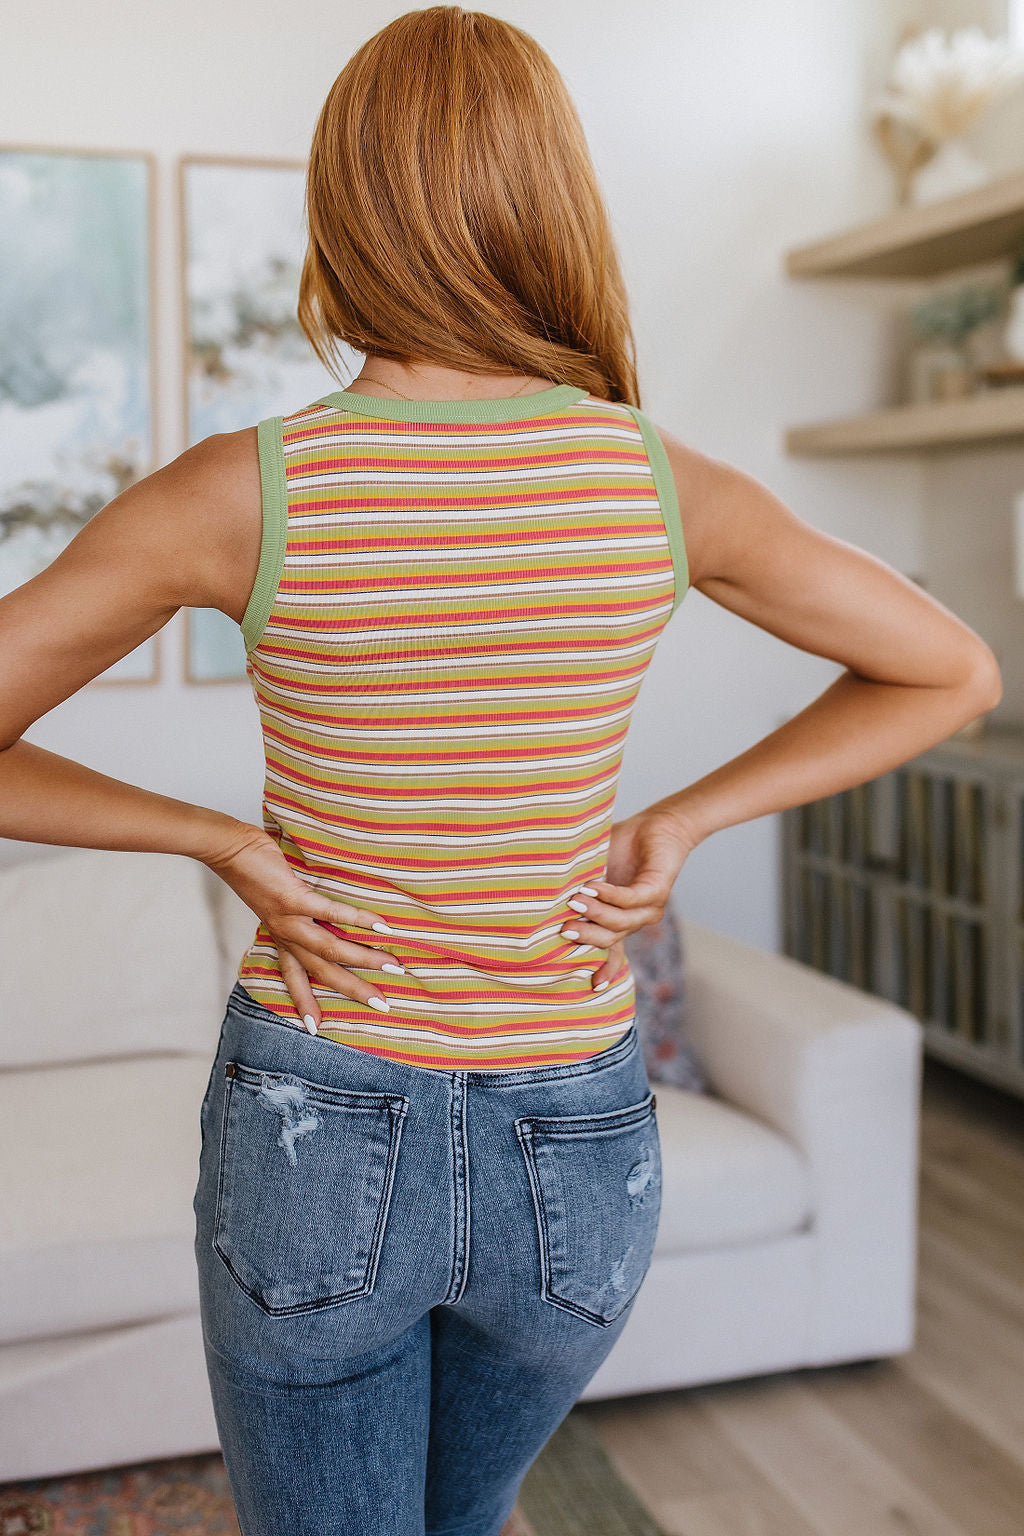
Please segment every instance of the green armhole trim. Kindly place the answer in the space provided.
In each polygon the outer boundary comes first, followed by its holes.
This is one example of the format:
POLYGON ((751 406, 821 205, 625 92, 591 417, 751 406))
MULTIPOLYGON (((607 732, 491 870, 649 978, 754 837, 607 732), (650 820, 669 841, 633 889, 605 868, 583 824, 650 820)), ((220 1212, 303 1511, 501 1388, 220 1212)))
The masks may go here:
POLYGON ((247 653, 255 648, 263 634, 278 591, 287 541, 287 491, 282 437, 283 417, 266 418, 258 424, 258 447, 262 502, 262 539, 255 584, 240 625, 247 653))
POLYGON ((632 405, 626 406, 637 421, 651 465, 656 489, 661 507, 672 558, 675 581, 675 590, 672 612, 676 610, 685 596, 689 586, 688 562, 676 487, 673 474, 664 445, 654 425, 642 410, 632 405))

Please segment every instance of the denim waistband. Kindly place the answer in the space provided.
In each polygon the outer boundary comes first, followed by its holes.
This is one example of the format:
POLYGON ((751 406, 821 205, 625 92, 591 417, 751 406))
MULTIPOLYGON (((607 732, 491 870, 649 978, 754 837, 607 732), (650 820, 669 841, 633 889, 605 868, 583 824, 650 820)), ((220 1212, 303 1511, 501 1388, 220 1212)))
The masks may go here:
MULTIPOLYGON (((471 1083, 484 1083, 497 1087, 546 1082, 590 1075, 620 1064, 639 1048, 639 1039, 634 1019, 620 1039, 593 1056, 577 1062, 535 1067, 480 1070, 452 1067, 423 1067, 413 1063, 395 1062, 388 1058, 380 1059, 410 1072, 436 1077, 442 1074, 454 1075, 471 1083)), ((288 1022, 252 997, 238 979, 230 991, 228 1006, 251 1017, 294 1032, 306 1033, 302 1025, 288 1022)), ((340 1051, 353 1050, 363 1057, 374 1057, 376 1053, 364 1051, 344 1043, 331 1041, 340 1051)))

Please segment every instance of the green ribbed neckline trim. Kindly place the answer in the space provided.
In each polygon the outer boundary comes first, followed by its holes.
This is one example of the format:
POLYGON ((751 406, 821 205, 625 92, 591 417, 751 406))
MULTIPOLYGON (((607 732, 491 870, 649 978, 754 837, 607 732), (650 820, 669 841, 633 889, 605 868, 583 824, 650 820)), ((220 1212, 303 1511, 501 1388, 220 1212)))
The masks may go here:
POLYGON ((639 426, 652 468, 656 488, 663 515, 673 564, 675 588, 672 610, 673 614, 683 600, 689 587, 688 561, 675 481, 665 448, 653 423, 642 410, 632 405, 626 405, 639 426))
POLYGON ((258 450, 262 498, 262 540, 255 584, 240 625, 247 652, 253 650, 261 638, 277 595, 287 542, 287 496, 283 447, 283 416, 266 418, 258 423, 258 450))
POLYGON ((563 383, 529 395, 500 397, 489 399, 441 400, 411 400, 384 398, 347 390, 333 392, 314 402, 362 415, 384 419, 454 422, 463 421, 489 422, 527 419, 557 411, 576 404, 586 398, 589 390, 563 383))

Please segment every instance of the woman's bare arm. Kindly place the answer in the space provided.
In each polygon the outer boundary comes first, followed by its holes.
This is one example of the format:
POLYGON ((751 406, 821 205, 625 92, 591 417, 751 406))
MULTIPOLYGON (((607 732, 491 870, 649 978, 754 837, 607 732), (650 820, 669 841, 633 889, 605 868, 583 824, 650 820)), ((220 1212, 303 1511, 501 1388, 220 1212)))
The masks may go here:
POLYGON ((0 600, 0 837, 70 846, 171 853, 194 857, 213 869, 263 921, 277 945, 284 979, 300 1013, 318 1021, 319 1011, 308 976, 352 998, 386 1008, 375 987, 346 968, 398 966, 393 954, 338 938, 322 922, 370 928, 384 921, 379 914, 316 893, 293 870, 266 830, 215 810, 133 786, 23 740, 25 729, 160 629, 181 606, 216 607, 239 623, 255 582, 262 532, 262 505, 255 427, 208 438, 117 496, 98 512, 45 570, 0 600))
POLYGON ((700 837, 726 826, 823 797, 875 777, 944 739, 999 701, 1002 690, 997 660, 988 645, 955 614, 881 559, 802 520, 766 487, 742 471, 694 451, 661 430, 676 482, 686 537, 691 584, 715 602, 795 646, 843 665, 846 670, 801 712, 746 751, 667 799, 700 837))
POLYGON ((233 817, 126 784, 20 739, 29 726, 159 630, 181 606, 224 606, 236 620, 247 605, 241 589, 254 582, 259 550, 260 497, 256 451, 246 432, 213 436, 121 493, 96 514, 47 568, 0 600, 0 836, 61 845, 178 853, 202 859, 219 854, 237 835, 241 824, 233 817))
MULTIPOLYGON (((692 848, 719 829, 823 797, 870 780, 934 745, 998 703, 1002 689, 997 660, 988 645, 950 610, 886 563, 857 546, 819 531, 801 519, 764 485, 740 470, 702 454, 659 427, 673 472, 681 511, 691 584, 714 601, 789 643, 843 665, 844 672, 799 713, 739 755, 613 827, 605 881, 592 881, 596 897, 576 897, 586 911, 566 924, 584 942, 603 947, 660 918, 679 870, 692 848)), ((621 968, 624 953, 617 943, 594 978, 601 984, 621 968)))

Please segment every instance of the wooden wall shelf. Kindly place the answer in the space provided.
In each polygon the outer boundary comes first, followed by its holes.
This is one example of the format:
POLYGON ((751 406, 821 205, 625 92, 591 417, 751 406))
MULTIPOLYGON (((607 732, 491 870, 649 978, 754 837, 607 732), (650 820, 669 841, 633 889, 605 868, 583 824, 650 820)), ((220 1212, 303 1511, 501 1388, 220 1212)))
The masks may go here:
MULTIPOLYGON (((789 251, 785 268, 790 276, 821 278, 925 278, 1012 255, 1024 244, 1024 171, 991 181, 962 194, 919 207, 909 207, 822 240, 789 251)), ((792 455, 816 456, 934 450, 1024 438, 1024 385, 989 389, 964 399, 909 404, 884 408, 854 417, 796 426, 785 433, 785 450, 792 455)))
POLYGON ((790 454, 809 457, 936 449, 1024 437, 1024 385, 993 389, 961 399, 885 408, 858 416, 791 428, 785 434, 785 449, 790 454))
POLYGON ((793 277, 820 277, 923 278, 1008 256, 1024 238, 1024 171, 985 183, 981 187, 920 207, 906 207, 886 216, 790 251, 786 258, 786 272, 793 277))

